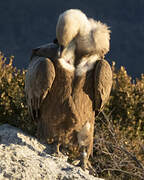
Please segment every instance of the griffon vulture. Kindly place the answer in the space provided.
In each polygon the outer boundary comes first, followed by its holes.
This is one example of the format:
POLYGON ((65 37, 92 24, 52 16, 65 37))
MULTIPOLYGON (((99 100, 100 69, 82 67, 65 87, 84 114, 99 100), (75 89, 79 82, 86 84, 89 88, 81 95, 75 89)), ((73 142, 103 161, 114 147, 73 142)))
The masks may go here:
MULTIPOLYGON (((88 27, 78 23, 72 25, 74 26, 79 25, 79 34, 70 36, 71 37, 65 45, 61 43, 60 35, 64 36, 70 30, 58 32, 59 20, 56 28, 58 43, 64 47, 59 54, 59 50, 58 45, 52 44, 46 47, 40 47, 33 50, 32 59, 29 65, 28 70, 26 75, 25 88, 29 107, 32 117, 38 121, 38 137, 44 139, 48 142, 52 141, 56 143, 57 151, 59 154, 59 146, 62 144, 69 144, 78 145, 81 154, 80 163, 83 168, 89 168, 90 166, 88 159, 93 150, 93 141, 94 123, 97 112, 101 110, 108 99, 110 94, 112 83, 112 72, 109 63, 105 60, 100 59, 108 50, 109 46, 109 42, 106 43, 106 47, 104 48, 105 42, 99 51, 95 50, 91 50, 89 51, 91 44, 86 44, 88 36, 86 32, 88 31, 91 26, 88 22, 88 27), (84 28, 85 33, 81 35, 80 31, 84 28), (85 47, 89 45, 89 49, 85 47), (81 43, 84 39, 84 44, 81 43), (85 49, 80 49, 80 47, 85 49)), ((101 35, 101 31, 106 31, 106 26, 102 25, 95 36, 101 35)), ((84 17, 84 21, 90 22, 82 12, 78 10, 75 11, 78 12, 84 17)), ((105 39, 99 37, 96 43, 100 43, 105 39)), ((110 36, 106 37, 106 41, 108 41, 110 36)), ((75 16, 76 22, 79 17, 75 16)), ((65 20, 63 26, 67 25, 65 20)))

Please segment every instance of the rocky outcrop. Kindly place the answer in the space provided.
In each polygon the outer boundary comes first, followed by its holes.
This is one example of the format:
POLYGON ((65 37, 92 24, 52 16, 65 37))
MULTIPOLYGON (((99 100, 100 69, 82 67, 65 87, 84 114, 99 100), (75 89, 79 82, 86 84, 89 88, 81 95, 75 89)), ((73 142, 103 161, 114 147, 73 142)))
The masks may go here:
POLYGON ((7 124, 5 124, 0 126, 0 180, 76 180, 102 180, 102 179, 94 177, 93 176, 88 174, 88 172, 84 172, 80 167, 77 167, 72 165, 67 162, 67 157, 60 158, 50 155, 51 150, 51 146, 45 145, 41 143, 35 138, 24 133, 21 130, 7 124))

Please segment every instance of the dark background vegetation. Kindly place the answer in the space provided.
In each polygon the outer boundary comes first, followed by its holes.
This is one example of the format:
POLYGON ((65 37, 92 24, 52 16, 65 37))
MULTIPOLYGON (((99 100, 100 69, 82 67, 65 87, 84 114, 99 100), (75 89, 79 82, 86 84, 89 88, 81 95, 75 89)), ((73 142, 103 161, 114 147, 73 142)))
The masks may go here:
POLYGON ((16 0, 2 0, 0 3, 0 50, 7 56, 14 55, 15 59, 14 64, 19 68, 26 68, 28 64, 28 61, 30 54, 32 48, 48 42, 52 41, 55 36, 55 28, 58 16, 62 12, 67 9, 74 8, 78 8, 85 12, 88 16, 106 23, 110 26, 112 32, 111 37, 111 50, 106 58, 110 61, 116 61, 116 65, 119 67, 121 65, 125 66, 128 73, 133 77, 140 77, 140 74, 143 73, 144 63, 143 57, 144 55, 144 22, 143 20, 144 16, 144 0, 118 0, 120 1, 112 0, 50 0, 22 0, 24 1, 16 0))

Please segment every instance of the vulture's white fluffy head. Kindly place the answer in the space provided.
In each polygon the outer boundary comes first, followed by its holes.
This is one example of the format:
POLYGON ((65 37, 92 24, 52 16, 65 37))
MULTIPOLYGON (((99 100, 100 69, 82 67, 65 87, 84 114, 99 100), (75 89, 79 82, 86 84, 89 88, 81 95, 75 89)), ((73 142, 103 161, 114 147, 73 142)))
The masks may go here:
POLYGON ((87 16, 81 11, 77 9, 71 9, 66 11, 59 16, 56 28, 56 37, 57 35, 58 42, 62 48, 62 51, 69 46, 69 43, 74 42, 73 45, 75 44, 75 48, 72 50, 76 50, 78 54, 86 55, 87 54, 96 54, 102 57, 109 51, 110 31, 107 25, 95 20, 87 18, 87 16))
POLYGON ((79 34, 83 34, 90 30, 90 24, 85 14, 81 11, 77 9, 71 9, 66 11, 59 16, 56 28, 56 34, 59 44, 65 47, 79 34))

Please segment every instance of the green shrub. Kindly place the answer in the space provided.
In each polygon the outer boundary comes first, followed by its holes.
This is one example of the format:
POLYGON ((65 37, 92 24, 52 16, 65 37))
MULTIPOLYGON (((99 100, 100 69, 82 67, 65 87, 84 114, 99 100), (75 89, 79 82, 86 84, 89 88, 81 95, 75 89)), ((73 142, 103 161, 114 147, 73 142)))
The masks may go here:
POLYGON ((114 62, 112 66, 113 72, 113 86, 111 94, 110 100, 105 109, 106 113, 111 113, 111 117, 114 124, 119 124, 121 130, 126 131, 128 136, 134 137, 133 136, 139 135, 144 137, 144 76, 142 73, 141 78, 142 79, 136 79, 136 82, 132 81, 132 79, 127 73, 124 67, 122 67, 117 71, 115 67, 115 63, 114 62))
POLYGON ((9 60, 6 59, 2 53, 0 53, 0 124, 4 123, 8 123, 17 127, 19 127, 22 129, 31 133, 33 133, 34 127, 32 126, 34 126, 31 121, 28 114, 28 109, 26 104, 26 100, 24 91, 24 87, 25 75, 26 71, 24 70, 20 70, 15 67, 13 67, 13 57, 10 57, 9 60))

